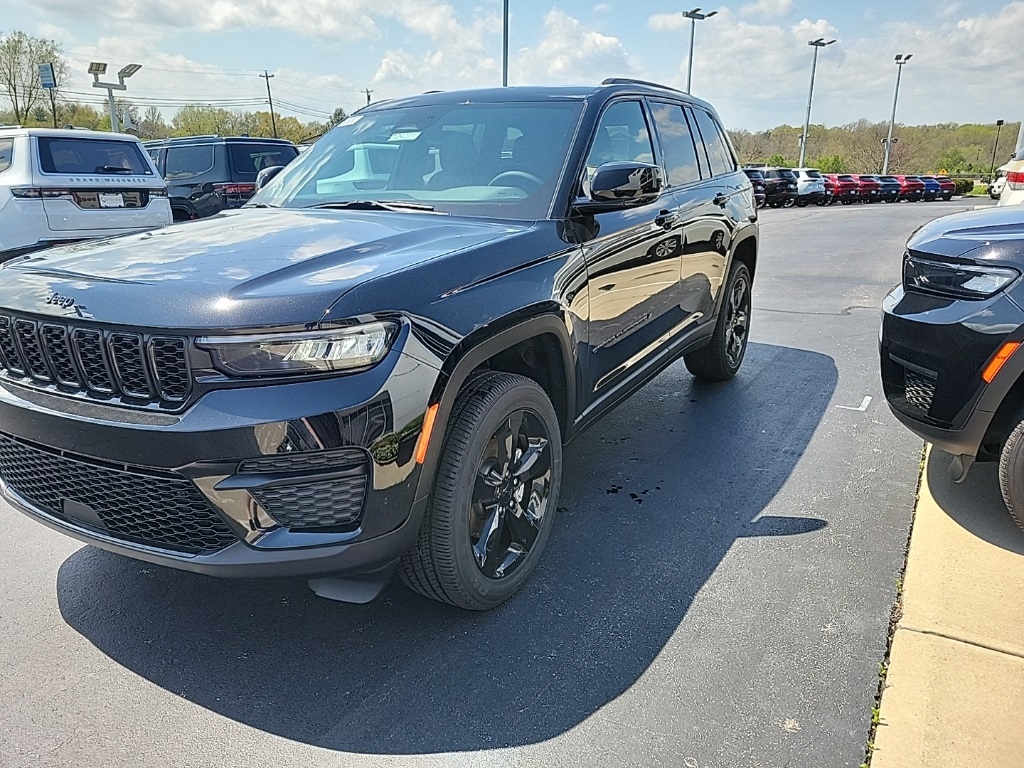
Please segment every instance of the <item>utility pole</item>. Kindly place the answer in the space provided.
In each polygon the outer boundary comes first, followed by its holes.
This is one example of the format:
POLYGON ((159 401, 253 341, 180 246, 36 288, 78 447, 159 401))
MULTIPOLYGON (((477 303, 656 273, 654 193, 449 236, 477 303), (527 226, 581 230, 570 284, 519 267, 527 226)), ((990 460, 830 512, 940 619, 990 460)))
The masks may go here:
POLYGON ((503 55, 502 86, 507 88, 508 82, 508 63, 509 27, 509 0, 504 0, 503 9, 503 55))
POLYGON ((266 84, 272 125, 273 137, 278 139, 278 134, 277 130, 271 91, 270 79, 276 75, 270 74, 265 70, 264 74, 258 76, 266 80, 266 84))
POLYGON ((371 101, 371 94, 374 92, 370 89, 365 89, 361 92, 365 93, 366 97, 366 102, 367 106, 370 105, 371 101))
POLYGON ((882 175, 887 175, 892 145, 894 141, 893 134, 896 112, 899 89, 902 70, 903 65, 909 61, 913 54, 897 54, 894 59, 898 66, 898 71, 894 96, 891 118, 887 137, 885 141, 885 151, 882 171, 882 175))
POLYGON ((691 93, 692 74, 694 50, 695 24, 696 20, 703 20, 712 17, 717 14, 717 10, 706 13, 702 13, 699 7, 683 13, 683 16, 691 20, 691 29, 687 75, 686 93, 691 93))
POLYGON ((798 167, 804 167, 809 128, 809 124, 814 84, 817 57, 819 48, 835 43, 835 39, 825 41, 823 37, 808 42, 814 49, 810 82, 807 106, 803 131, 801 138, 801 147, 798 167))

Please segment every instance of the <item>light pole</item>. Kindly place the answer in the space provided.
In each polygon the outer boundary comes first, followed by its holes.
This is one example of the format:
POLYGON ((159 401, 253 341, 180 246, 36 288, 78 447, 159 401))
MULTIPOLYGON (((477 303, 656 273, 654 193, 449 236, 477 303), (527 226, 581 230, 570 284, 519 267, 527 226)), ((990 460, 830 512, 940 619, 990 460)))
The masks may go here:
POLYGON ((994 173, 997 150, 1001 128, 1004 123, 1004 120, 1000 119, 996 121, 997 131, 997 135, 993 149, 990 173, 990 180, 994 177, 994 173))
POLYGON ((111 124, 111 131, 117 133, 121 131, 118 121, 113 91, 126 91, 125 79, 132 76, 143 67, 139 64, 129 64, 123 67, 118 73, 118 83, 101 82, 99 77, 106 73, 107 64, 102 62, 91 62, 87 72, 93 76, 93 87, 102 88, 107 90, 111 124))
POLYGON ((711 17, 717 14, 717 10, 706 13, 702 13, 699 7, 690 11, 684 12, 683 16, 691 20, 691 30, 689 51, 687 75, 686 93, 691 93, 692 73, 694 50, 694 46, 695 24, 696 20, 703 20, 711 17))
POLYGON ((885 143, 885 151, 882 170, 882 175, 887 175, 893 139, 893 134, 901 75, 903 65, 909 61, 913 54, 897 54, 894 59, 897 64, 898 69, 892 111, 888 133, 885 143))
POLYGON ((508 83, 508 63, 509 25, 509 0, 504 0, 503 7, 503 52, 502 87, 507 87, 508 83))
POLYGON ((799 163, 799 167, 804 167, 811 109, 817 58, 819 49, 837 42, 835 39, 826 41, 823 37, 808 42, 814 49, 807 106, 803 131, 801 138, 801 145, 799 163))

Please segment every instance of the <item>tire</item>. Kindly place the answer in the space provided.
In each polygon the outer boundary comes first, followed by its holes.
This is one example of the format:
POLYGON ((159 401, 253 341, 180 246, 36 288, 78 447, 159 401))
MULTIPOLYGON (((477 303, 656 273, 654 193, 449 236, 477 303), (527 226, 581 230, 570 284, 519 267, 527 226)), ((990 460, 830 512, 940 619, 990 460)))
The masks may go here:
POLYGON ((733 378, 740 368, 746 351, 751 314, 751 279, 746 265, 740 262, 733 262, 726 285, 721 309, 710 342, 700 349, 684 356, 685 365, 691 374, 700 379, 712 381, 725 381, 733 378))
POLYGON ((783 201, 782 206, 784 208, 792 208, 795 204, 795 200, 792 198, 788 198, 783 201))
POLYGON ((777 208, 781 207, 781 203, 777 201, 773 201, 767 204, 772 208, 777 208))
POLYGON ((1024 419, 1015 426, 1005 442, 1000 454, 999 465, 999 484, 1004 502, 1015 523, 1024 531, 1024 419))
POLYGON ((423 596, 469 610, 489 610, 508 600, 534 572, 552 530, 560 486, 562 451, 560 430, 555 411, 543 389, 530 378, 506 373, 488 372, 471 379, 456 399, 435 477, 433 494, 415 545, 402 559, 398 571, 405 584, 423 596), (517 484, 517 477, 534 478, 517 484), (502 445, 505 451, 507 460, 502 464, 502 445), (526 467, 516 473, 516 464, 526 467))

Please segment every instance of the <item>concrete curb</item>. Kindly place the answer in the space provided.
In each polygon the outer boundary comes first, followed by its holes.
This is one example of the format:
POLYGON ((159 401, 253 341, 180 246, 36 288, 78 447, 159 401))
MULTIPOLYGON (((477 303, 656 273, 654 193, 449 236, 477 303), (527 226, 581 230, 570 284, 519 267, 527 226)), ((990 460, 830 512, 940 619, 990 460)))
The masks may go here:
POLYGON ((949 456, 929 447, 915 515, 904 582, 902 614, 894 635, 871 763, 872 768, 933 768, 937 766, 971 766, 975 768, 1007 768, 1024 765, 1024 731, 1020 721, 1024 706, 1024 567, 1024 534, 1014 525, 1001 501, 994 463, 974 465, 965 484, 957 486, 948 479, 949 456))

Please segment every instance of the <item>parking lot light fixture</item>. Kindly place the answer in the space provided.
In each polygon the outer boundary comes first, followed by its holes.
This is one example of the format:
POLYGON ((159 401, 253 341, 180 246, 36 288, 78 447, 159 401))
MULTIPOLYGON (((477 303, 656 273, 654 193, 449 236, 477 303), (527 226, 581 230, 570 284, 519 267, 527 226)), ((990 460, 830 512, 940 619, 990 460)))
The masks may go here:
POLYGON ((799 167, 804 167, 808 135, 815 76, 817 56, 819 49, 837 42, 835 39, 827 40, 823 38, 819 38, 815 40, 808 41, 808 45, 812 46, 814 50, 812 62, 812 67, 807 105, 803 130, 800 142, 801 147, 799 161, 799 167))
POLYGON ((692 75, 694 48, 695 22, 713 17, 719 12, 711 11, 706 13, 702 13, 699 7, 683 13, 683 17, 691 19, 691 30, 687 74, 686 93, 691 93, 692 75))
POLYGON ((130 77, 136 73, 142 68, 141 64, 134 63, 124 66, 117 74, 118 83, 104 82, 99 78, 106 73, 107 64, 100 62, 91 62, 87 72, 93 76, 93 87, 101 88, 107 91, 111 125, 111 132, 120 132, 113 91, 126 91, 125 79, 130 77))
POLYGON ((898 68, 891 118, 887 137, 885 140, 885 150, 882 171, 882 175, 888 174, 888 170, 892 145, 894 141, 893 134, 896 112, 899 89, 903 65, 909 61, 913 54, 897 54, 894 59, 898 68))
POLYGON ((995 163, 1001 129, 1004 123, 1004 120, 1000 119, 996 121, 997 130, 997 134, 993 148, 991 167, 989 177, 991 181, 994 177, 995 163))

